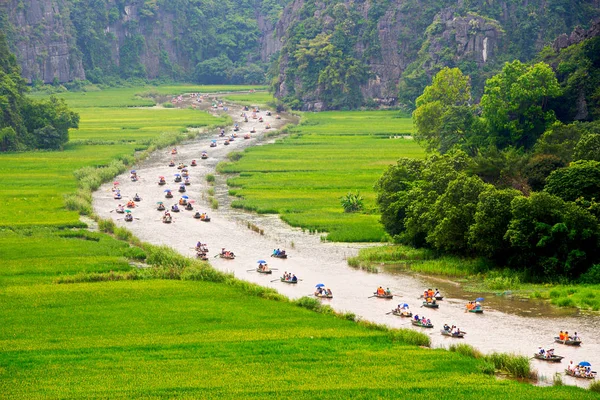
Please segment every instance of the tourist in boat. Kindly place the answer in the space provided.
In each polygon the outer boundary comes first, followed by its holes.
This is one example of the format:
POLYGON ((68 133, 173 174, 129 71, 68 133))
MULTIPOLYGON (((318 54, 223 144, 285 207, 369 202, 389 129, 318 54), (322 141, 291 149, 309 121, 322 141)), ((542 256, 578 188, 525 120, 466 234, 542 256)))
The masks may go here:
POLYGON ((438 289, 437 288, 435 289, 434 298, 442 297, 441 296, 441 295, 438 289))
POLYGON ((565 340, 564 337, 564 332, 561 330, 559 333, 559 340, 565 340))
POLYGON ((387 294, 388 296, 392 294, 390 289, 388 287, 385 292, 386 296, 387 294))
POLYGON ((548 349, 548 351, 546 353, 546 358, 552 358, 554 355, 554 349, 552 348, 553 349, 548 349))
POLYGON ((326 291, 326 295, 328 296, 332 296, 332 293, 331 289, 327 288, 326 291))
POLYGON ((545 350, 541 347, 539 347, 538 350, 538 354, 544 356, 545 354, 545 350))
POLYGON ((571 340, 576 341, 580 341, 580 337, 578 335, 576 331, 573 336, 572 335, 571 340))
POLYGON ((385 292, 384 293, 384 289, 380 286, 377 290, 377 295, 382 296, 383 296, 385 292))
POLYGON ((445 323, 443 327, 444 331, 450 332, 451 331, 451 327, 446 324, 445 323))
POLYGON ((292 274, 292 279, 291 277, 292 282, 297 282, 298 280, 296 276, 294 275, 296 274, 292 274))
POLYGON ((421 320, 420 319, 418 315, 418 314, 414 316, 414 320, 417 321, 421 320))
POLYGON ((570 336, 568 335, 568 331, 565 331, 564 334, 564 340, 566 341, 570 339, 570 336))
POLYGON ((117 207, 116 211, 119 213, 124 213, 124 208, 120 203, 117 207))
POLYGON ((574 365, 572 360, 571 360, 567 367, 567 370, 573 372, 575 368, 575 365, 574 365))
POLYGON ((434 292, 430 287, 427 291, 427 297, 432 298, 434 297, 434 292))

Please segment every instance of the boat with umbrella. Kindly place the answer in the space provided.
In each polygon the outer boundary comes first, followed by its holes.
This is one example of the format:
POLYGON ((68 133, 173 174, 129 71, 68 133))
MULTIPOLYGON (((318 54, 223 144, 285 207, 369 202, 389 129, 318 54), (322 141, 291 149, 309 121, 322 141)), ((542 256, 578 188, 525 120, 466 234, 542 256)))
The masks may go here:
POLYGON ((476 301, 469 302, 466 307, 467 311, 471 313, 483 313, 483 308, 480 302, 484 301, 484 298, 480 297, 479 297, 474 300, 476 301))
POLYGON ((582 361, 572 368, 565 369, 565 373, 570 376, 577 378, 584 379, 595 379, 597 372, 591 370, 591 363, 586 361, 582 361))
POLYGON ((258 263, 258 267, 256 268, 256 272, 264 274, 272 274, 272 271, 268 266, 265 260, 258 260, 257 263, 258 263))
POLYGON ((332 292, 329 288, 325 288, 325 286, 323 283, 319 283, 315 286, 316 288, 315 294, 314 292, 315 297, 322 298, 333 298, 332 292))
POLYGON ((412 313, 409 309, 409 305, 406 303, 402 303, 398 305, 398 308, 392 310, 391 313, 394 315, 402 317, 412 317, 412 313))

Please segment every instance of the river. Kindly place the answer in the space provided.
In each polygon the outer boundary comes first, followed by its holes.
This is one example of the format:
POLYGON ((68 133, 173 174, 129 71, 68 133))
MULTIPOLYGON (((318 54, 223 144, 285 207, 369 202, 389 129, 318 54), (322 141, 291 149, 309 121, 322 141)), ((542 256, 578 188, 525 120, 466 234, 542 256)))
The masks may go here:
MULTIPOLYGON (((555 348, 555 353, 566 357, 561 364, 532 360, 532 365, 546 381, 540 383, 549 385, 555 372, 562 372, 569 361, 588 361, 597 369, 600 364, 600 319, 597 315, 580 314, 571 310, 556 310, 544 301, 527 301, 499 296, 486 296, 484 314, 465 313, 465 302, 474 298, 452 282, 410 274, 370 273, 348 267, 346 259, 357 254, 360 244, 326 243, 317 234, 309 234, 286 225, 276 215, 259 215, 230 208, 226 177, 217 176, 215 187, 219 210, 211 210, 208 204, 206 174, 213 173, 218 162, 224 160, 229 152, 274 141, 264 136, 264 124, 252 119, 247 124, 242 120, 240 107, 230 105, 229 114, 241 127, 238 138, 228 146, 223 145, 224 139, 214 132, 201 134, 198 138, 178 146, 178 155, 172 156, 169 149, 160 150, 136 167, 140 180, 131 183, 128 173, 117 177, 123 198, 120 202, 112 198, 111 184, 106 184, 94 193, 93 207, 100 217, 114 220, 118 226, 125 226, 143 241, 172 247, 185 255, 195 256, 194 246, 197 241, 208 244, 210 263, 219 270, 234 273, 238 278, 270 287, 291 298, 313 295, 316 283, 323 283, 333 291, 334 299, 322 300, 338 311, 349 311, 361 318, 393 327, 416 329, 430 335, 433 347, 447 347, 452 343, 467 343, 486 353, 495 351, 521 354, 531 356, 539 346, 555 348), (163 200, 168 207, 179 198, 173 176, 180 171, 167 165, 171 159, 188 164, 195 158, 199 166, 189 168, 191 184, 185 194, 195 201, 195 210, 209 212, 212 221, 205 222, 192 218, 193 211, 182 211, 174 216, 173 224, 163 224, 155 202, 163 200), (405 302, 409 304, 413 312, 428 317, 434 325, 434 329, 414 328, 409 319, 386 314, 396 305, 405 302), (418 298, 424 288, 439 288, 445 297, 437 310, 422 308, 418 298), (142 199, 132 213, 136 219, 128 224, 114 210, 118 203, 126 203, 136 192, 142 199), (554 344, 553 339, 560 329, 579 333, 583 341, 581 348, 554 344), (453 324, 467 332, 465 339, 443 337, 439 331, 444 323, 453 324), (378 286, 389 287, 396 296, 391 300, 369 298, 378 286), (301 280, 296 286, 274 281, 285 271, 292 272, 301 280), (271 268, 276 268, 272 275, 259 274, 252 270, 260 259, 267 260, 271 268), (236 253, 235 260, 213 258, 223 247, 236 253), (290 258, 283 260, 269 257, 274 248, 286 249, 290 258), (173 189, 174 199, 164 199, 164 188, 173 189), (250 140, 241 138, 254 127, 257 131, 250 140), (158 176, 165 176, 168 183, 164 187, 157 184, 158 176), (263 230, 263 235, 248 228, 249 222, 263 230), (200 156, 202 150, 208 151, 209 158, 201 161, 200 156), (208 147, 212 139, 217 139, 217 148, 208 147)), ((282 113, 282 119, 266 116, 263 110, 260 114, 275 130, 295 118, 282 113)), ((586 386, 590 381, 563 376, 564 384, 586 386)), ((227 127, 227 136, 231 135, 233 127, 227 127)))

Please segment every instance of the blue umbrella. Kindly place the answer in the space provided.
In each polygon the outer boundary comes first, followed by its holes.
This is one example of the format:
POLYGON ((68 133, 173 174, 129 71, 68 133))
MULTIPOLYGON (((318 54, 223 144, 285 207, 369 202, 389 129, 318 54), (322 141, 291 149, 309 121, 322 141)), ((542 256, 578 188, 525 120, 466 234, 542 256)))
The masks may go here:
POLYGON ((174 174, 174 176, 181 176, 179 175, 181 174, 178 173, 174 174))
POLYGON ((164 192, 170 192, 173 190, 169 189, 165 189, 164 192))
POLYGON ((583 361, 578 364, 580 366, 591 366, 591 364, 590 363, 586 361, 583 361))
POLYGON ((484 298, 480 297, 479 297, 474 301, 480 301, 478 302, 484 301, 484 298))
POLYGON ((263 264, 267 262, 264 260, 259 260, 258 259, 257 263, 263 264))
POLYGON ((408 305, 407 303, 403 303, 399 305, 400 308, 404 308, 409 306, 408 305))
POLYGON ((186 195, 184 195, 182 196, 181 197, 187 200, 189 197, 186 195))
POLYGON ((136 170, 131 170, 130 173, 136 173, 136 170))
POLYGON ((216 140, 212 140, 212 142, 216 142, 216 140))
POLYGON ((318 287, 316 288, 325 287, 325 285, 321 283, 320 283, 315 286, 318 287))

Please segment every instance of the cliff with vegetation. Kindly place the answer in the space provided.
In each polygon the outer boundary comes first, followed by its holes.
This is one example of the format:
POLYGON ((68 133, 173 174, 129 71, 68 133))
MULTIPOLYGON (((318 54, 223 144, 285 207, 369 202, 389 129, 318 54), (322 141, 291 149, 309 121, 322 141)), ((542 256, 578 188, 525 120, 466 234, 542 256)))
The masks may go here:
POLYGON ((575 1, 563 0, 516 0, 490 1, 468 0, 447 1, 437 0, 374 0, 362 2, 343 0, 294 0, 286 9, 276 28, 276 35, 282 38, 283 46, 272 77, 272 85, 277 96, 296 107, 311 110, 352 107, 367 103, 372 99, 384 104, 400 103, 411 107, 435 73, 445 66, 458 67, 472 78, 474 96, 480 97, 485 79, 499 70, 503 62, 515 59, 530 60, 548 43, 562 33, 569 32, 578 25, 588 26, 591 19, 600 15, 600 3, 596 0, 575 1))
POLYGON ((272 33, 286 0, 223 0, 218 2, 185 0, 8 0, 0 5, 0 14, 4 14, 0 28, 6 32, 27 81, 62 82, 86 78, 96 83, 111 83, 118 79, 141 78, 164 78, 194 80, 206 83, 263 83, 268 58, 278 49, 272 33))

